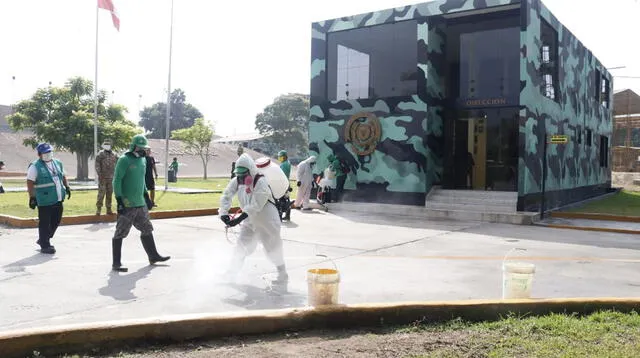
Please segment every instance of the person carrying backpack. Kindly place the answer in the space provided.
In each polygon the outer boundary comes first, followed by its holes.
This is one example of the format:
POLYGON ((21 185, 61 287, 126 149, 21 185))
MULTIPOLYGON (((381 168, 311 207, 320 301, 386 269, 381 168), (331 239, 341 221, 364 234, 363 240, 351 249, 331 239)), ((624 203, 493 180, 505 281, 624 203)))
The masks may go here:
POLYGON ((347 176, 351 169, 337 156, 332 154, 328 156, 328 162, 329 160, 331 170, 335 173, 336 178, 336 182, 335 197, 336 201, 341 201, 347 176))
POLYGON ((284 260, 283 249, 283 244, 280 232, 281 224, 279 215, 272 192, 266 177, 258 173, 258 169, 254 161, 248 154, 244 153, 237 159, 235 170, 236 178, 231 179, 225 189, 221 198, 219 213, 221 221, 228 227, 233 227, 242 223, 237 245, 236 245, 229 269, 225 273, 225 277, 230 281, 234 281, 235 277, 240 270, 246 257, 254 252, 259 239, 262 244, 268 258, 277 268, 278 275, 276 280, 272 282, 273 289, 287 291, 288 277, 284 260), (229 212, 233 197, 237 194, 242 212, 238 217, 231 219, 229 212))

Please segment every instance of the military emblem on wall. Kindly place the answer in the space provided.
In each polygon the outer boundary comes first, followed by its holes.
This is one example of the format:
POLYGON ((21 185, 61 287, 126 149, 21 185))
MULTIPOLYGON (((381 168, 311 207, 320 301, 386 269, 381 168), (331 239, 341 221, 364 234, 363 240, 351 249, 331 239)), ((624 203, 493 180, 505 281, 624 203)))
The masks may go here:
POLYGON ((364 156, 368 155, 374 152, 381 136, 381 127, 379 119, 374 114, 361 112, 350 117, 345 127, 345 142, 350 143, 353 150, 357 155, 364 156))

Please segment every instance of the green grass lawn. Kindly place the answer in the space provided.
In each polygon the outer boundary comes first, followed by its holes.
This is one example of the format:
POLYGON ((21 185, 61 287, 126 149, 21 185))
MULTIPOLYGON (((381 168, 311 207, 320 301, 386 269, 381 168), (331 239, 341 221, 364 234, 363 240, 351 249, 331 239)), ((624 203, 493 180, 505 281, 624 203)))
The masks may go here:
MULTIPOLYGON (((175 183, 168 183, 170 188, 172 187, 187 188, 201 189, 214 190, 223 190, 226 186, 230 179, 228 178, 209 178, 205 180, 201 178, 178 178, 178 181, 175 183)), ((164 178, 159 178, 156 182, 156 189, 163 189, 165 184, 164 178)))
MULTIPOLYGON (((194 194, 182 194, 170 192, 156 192, 156 202, 158 206, 153 210, 157 211, 215 208, 219 207, 221 194, 214 193, 194 194)), ((28 196, 26 192, 19 192, 17 193, 8 193, 0 194, 0 214, 3 214, 26 218, 31 217, 37 217, 37 210, 31 210, 28 206, 28 196)), ((91 215, 95 213, 96 206, 97 190, 91 190, 89 191, 73 191, 71 199, 64 202, 64 216, 83 215, 91 215)), ((237 205, 237 199, 234 199, 233 206, 237 205)), ((112 204, 115 211, 115 197, 112 204)), ((104 207, 102 213, 106 213, 104 207)))
MULTIPOLYGON (((169 188, 173 188, 177 187, 182 188, 204 189, 211 190, 224 190, 230 179, 228 178, 210 178, 206 180, 199 178, 179 178, 176 183, 169 183, 169 188)), ((0 180, 5 188, 14 187, 26 187, 26 181, 24 178, 16 179, 13 178, 9 179, 0 180)), ((159 190, 164 188, 165 183, 164 178, 159 178, 156 182, 156 188, 159 190)), ((295 185, 295 181, 291 181, 291 185, 294 195, 297 191, 297 186, 295 185)))
POLYGON ((458 350, 454 347, 444 347, 417 357, 456 357, 471 356, 494 357, 640 357, 640 317, 637 313, 627 314, 612 312, 600 312, 584 317, 561 315, 553 315, 523 319, 512 317, 495 322, 471 324, 460 322, 452 322, 443 326, 428 327, 417 326, 402 329, 406 332, 424 331, 425 333, 438 331, 460 332, 467 336, 465 346, 475 351, 458 350))
POLYGON ((344 357, 361 356, 410 357, 416 358, 445 357, 640 357, 640 317, 637 313, 625 314, 608 311, 581 317, 569 315, 551 315, 540 317, 508 317, 496 322, 471 323, 456 321, 443 324, 417 324, 401 327, 388 327, 336 330, 320 330, 276 333, 269 335, 249 335, 210 340, 193 341, 169 345, 140 343, 117 350, 95 351, 91 354, 72 354, 63 356, 69 358, 105 357, 136 358, 176 357, 193 358, 227 356, 258 357, 267 352, 272 356, 289 356, 317 358, 339 356, 344 357))
MULTIPOLYGON (((157 191, 155 200, 158 206, 154 211, 162 211, 192 209, 219 208, 221 193, 183 194, 162 191, 165 182, 161 178, 156 184, 157 191)), ((37 217, 37 210, 31 210, 28 206, 28 193, 24 192, 8 192, 0 195, 0 214, 3 214, 25 218, 32 217, 37 217)), ((72 191, 72 198, 64 203, 64 216, 83 215, 93 215, 96 209, 97 190, 82 191, 72 191)), ((207 180, 192 178, 179 179, 177 183, 170 183, 169 187, 177 187, 216 190, 222 191, 226 186, 229 180, 228 178, 216 178, 207 180)), ((295 198, 297 191, 296 184, 292 183, 293 191, 291 197, 295 198)), ((23 179, 14 181, 17 186, 26 184, 23 179)), ((234 198, 233 205, 238 206, 237 198, 234 198)), ((115 197, 112 204, 115 211, 115 197)), ((8 186, 3 182, 4 187, 8 186)), ((107 210, 103 208, 103 213, 107 210)))
MULTIPOLYGON (((206 180, 199 178, 178 178, 178 181, 175 183, 169 183, 169 187, 193 188, 196 189, 219 190, 224 190, 230 179, 231 178, 210 178, 206 180)), ((163 178, 159 178, 156 182, 156 186, 157 190, 164 189, 165 182, 163 178)), ((293 189, 292 195, 294 198, 297 191, 296 181, 290 181, 290 184, 293 189)))
POLYGON ((24 178, 16 179, 12 178, 10 179, 4 179, 0 180, 4 188, 13 187, 26 187, 26 179, 24 178))
POLYGON ((591 202, 579 207, 568 209, 565 211, 570 212, 594 213, 629 216, 640 216, 640 192, 628 191, 623 191, 603 199, 591 202))

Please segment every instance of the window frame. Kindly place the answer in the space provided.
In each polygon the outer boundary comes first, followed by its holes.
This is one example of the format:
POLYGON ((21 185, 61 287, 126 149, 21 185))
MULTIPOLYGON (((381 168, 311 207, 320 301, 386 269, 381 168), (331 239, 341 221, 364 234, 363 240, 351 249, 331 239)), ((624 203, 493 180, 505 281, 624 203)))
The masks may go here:
POLYGON ((600 167, 607 168, 608 168, 609 160, 609 141, 608 136, 600 135, 600 150, 599 157, 600 167))
POLYGON ((541 22, 540 31, 540 39, 541 43, 540 52, 540 68, 542 83, 540 90, 543 96, 556 102, 560 103, 559 78, 559 46, 558 33, 549 22, 540 17, 541 22), (545 53, 547 58, 545 61, 545 53))
MULTIPOLYGON (((376 75, 371 73, 374 68, 371 60, 373 55, 354 49, 353 50, 369 55, 369 76, 367 97, 363 98, 357 98, 339 99, 337 87, 338 85, 338 63, 337 46, 342 45, 336 40, 333 44, 336 48, 336 53, 335 57, 330 56, 331 47, 331 37, 341 33, 346 33, 361 30, 368 30, 379 27, 388 26, 393 30, 394 25, 412 22, 414 26, 411 36, 415 35, 415 65, 412 69, 411 74, 417 75, 419 72, 419 58, 420 60, 418 35, 419 27, 419 19, 408 19, 377 24, 376 25, 356 27, 348 29, 327 32, 325 44, 325 53, 326 63, 324 100, 330 102, 345 101, 368 100, 376 100, 384 98, 403 97, 408 97, 419 94, 420 88, 420 79, 414 78, 415 86, 411 90, 411 94, 398 94, 391 96, 381 95, 376 93, 376 88, 371 85, 375 82, 371 79, 376 75), (332 60, 336 60, 335 68, 332 68, 332 60), (335 78, 334 82, 331 78, 335 78)), ((403 74, 403 71, 398 74, 403 74)))

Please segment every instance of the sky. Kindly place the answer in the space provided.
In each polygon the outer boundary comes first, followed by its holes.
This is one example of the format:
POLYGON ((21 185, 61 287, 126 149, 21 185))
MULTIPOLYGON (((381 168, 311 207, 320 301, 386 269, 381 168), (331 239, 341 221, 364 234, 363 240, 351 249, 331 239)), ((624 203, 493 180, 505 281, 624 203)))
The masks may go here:
MULTIPOLYGON (((200 109, 206 119, 214 123, 216 134, 224 136, 254 132, 255 117, 281 93, 309 93, 311 22, 419 3, 415 0, 270 0, 225 1, 221 0, 175 0, 174 7, 171 89, 182 88, 186 93, 187 101, 200 109)), ((96 0, 0 0, 0 104, 7 105, 29 97, 36 89, 48 86, 50 80, 54 86, 62 86, 69 77, 80 76, 95 80, 96 0)), ((107 10, 99 10, 98 87, 110 93, 112 102, 124 104, 129 109, 128 118, 137 122, 139 109, 165 100, 168 85, 171 0, 113 0, 120 17, 120 32, 116 31, 107 10)), ((614 76, 640 76, 640 47, 636 38, 640 31, 640 0, 543 0, 548 8, 608 67, 627 66, 622 69, 610 70, 614 76)), ((640 80, 614 77, 614 89, 631 88, 640 94, 640 80)))

